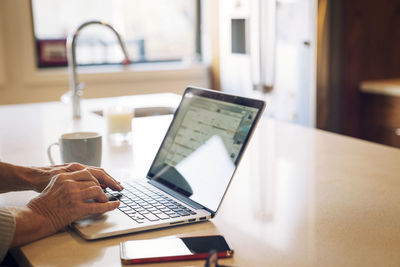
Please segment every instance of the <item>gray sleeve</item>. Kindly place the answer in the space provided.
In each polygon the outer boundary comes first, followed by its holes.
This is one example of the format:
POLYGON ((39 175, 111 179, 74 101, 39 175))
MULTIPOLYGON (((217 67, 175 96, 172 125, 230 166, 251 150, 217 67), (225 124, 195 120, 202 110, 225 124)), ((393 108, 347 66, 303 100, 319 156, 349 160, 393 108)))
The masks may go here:
POLYGON ((0 262, 3 260, 11 244, 14 235, 15 227, 15 220, 13 216, 10 211, 6 208, 2 207, 0 207, 0 262))

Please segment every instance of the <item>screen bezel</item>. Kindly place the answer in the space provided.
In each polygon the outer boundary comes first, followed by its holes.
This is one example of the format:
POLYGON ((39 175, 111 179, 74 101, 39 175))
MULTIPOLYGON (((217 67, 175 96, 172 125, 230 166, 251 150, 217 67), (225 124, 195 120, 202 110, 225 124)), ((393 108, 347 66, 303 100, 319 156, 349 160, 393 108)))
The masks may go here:
POLYGON ((221 203, 239 164, 242 157, 251 137, 265 107, 265 102, 262 100, 243 97, 241 96, 233 95, 213 90, 195 87, 187 87, 183 95, 179 105, 176 111, 173 116, 172 120, 162 142, 155 156, 147 174, 147 178, 153 183, 156 182, 169 189, 178 194, 180 199, 184 198, 188 200, 197 204, 206 209, 214 216, 218 210, 221 203), (189 94, 221 101, 234 104, 237 104, 249 107, 256 108, 258 111, 249 131, 249 133, 245 140, 236 160, 235 165, 235 170, 232 175, 216 210, 211 210, 204 206, 200 203, 194 201, 186 196, 179 188, 171 186, 169 182, 164 179, 157 177, 157 179, 152 179, 156 176, 151 171, 162 148, 163 147, 177 116, 181 110, 181 103, 185 100, 185 96, 189 94))

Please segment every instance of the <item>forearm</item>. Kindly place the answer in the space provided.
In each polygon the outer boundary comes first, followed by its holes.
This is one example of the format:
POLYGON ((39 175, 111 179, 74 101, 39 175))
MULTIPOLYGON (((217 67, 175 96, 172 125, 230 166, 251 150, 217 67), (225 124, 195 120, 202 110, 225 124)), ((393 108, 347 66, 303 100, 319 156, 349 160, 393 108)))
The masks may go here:
MULTIPOLYGON (((72 222, 79 219, 88 214, 95 214, 104 213, 113 210, 119 206, 119 201, 109 201, 99 184, 99 180, 95 177, 99 177, 104 184, 111 184, 115 189, 119 190, 123 189, 110 176, 109 179, 103 171, 92 169, 93 174, 87 169, 70 172, 64 172, 54 176, 40 195, 30 201, 26 207, 16 208, 8 208, 15 220, 15 229, 12 246, 18 246, 47 236, 53 234, 62 229, 72 222)), ((44 173, 47 170, 43 169, 44 173)))
POLYGON ((16 225, 13 240, 11 244, 11 247, 19 246, 39 239, 55 233, 56 231, 47 218, 35 212, 31 209, 27 207, 21 208, 9 208, 10 212, 14 215, 16 225))
POLYGON ((1 193, 5 192, 14 191, 26 190, 33 189, 32 177, 34 177, 36 172, 39 172, 36 169, 27 167, 20 166, 2 162, 0 162, 0 191, 1 193))

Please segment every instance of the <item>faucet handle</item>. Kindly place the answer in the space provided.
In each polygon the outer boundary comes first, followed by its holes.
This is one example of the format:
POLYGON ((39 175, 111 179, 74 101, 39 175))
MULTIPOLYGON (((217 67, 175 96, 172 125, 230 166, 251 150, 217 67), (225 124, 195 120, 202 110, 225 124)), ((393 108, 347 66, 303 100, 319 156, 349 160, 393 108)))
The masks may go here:
POLYGON ((83 90, 85 86, 85 83, 83 82, 81 82, 77 84, 77 94, 80 96, 84 95, 83 94, 83 90))
MULTIPOLYGON (((66 93, 62 94, 61 98, 61 102, 66 103, 71 103, 74 94, 73 90, 68 90, 66 93)), ((86 84, 82 82, 78 84, 77 87, 76 93, 77 93, 79 97, 83 95, 83 89, 85 85, 86 84)))

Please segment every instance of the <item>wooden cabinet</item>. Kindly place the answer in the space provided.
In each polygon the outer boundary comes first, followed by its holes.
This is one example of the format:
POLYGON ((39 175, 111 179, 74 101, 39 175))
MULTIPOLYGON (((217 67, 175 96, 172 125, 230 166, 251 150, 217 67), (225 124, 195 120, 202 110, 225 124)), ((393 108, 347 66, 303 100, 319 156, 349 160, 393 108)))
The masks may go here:
POLYGON ((361 131, 360 135, 363 139, 400 148, 400 96, 385 95, 368 93, 363 92, 361 95, 362 99, 361 114, 361 131))
MULTIPOLYGON (((329 0, 335 7, 331 10, 336 23, 330 27, 340 31, 338 36, 333 35, 329 37, 332 41, 330 50, 340 59, 337 76, 326 98, 335 100, 339 98, 340 122, 340 133, 356 137, 360 137, 372 134, 360 126, 368 126, 368 119, 362 117, 360 110, 365 110, 367 103, 362 102, 363 95, 359 93, 360 82, 368 80, 385 79, 400 77, 400 0, 329 0), (333 98, 332 94, 338 98, 333 98)), ((333 112, 336 105, 331 105, 333 112)), ((325 1, 317 1, 321 4, 325 1)), ((332 60, 330 64, 336 64, 332 60)))

